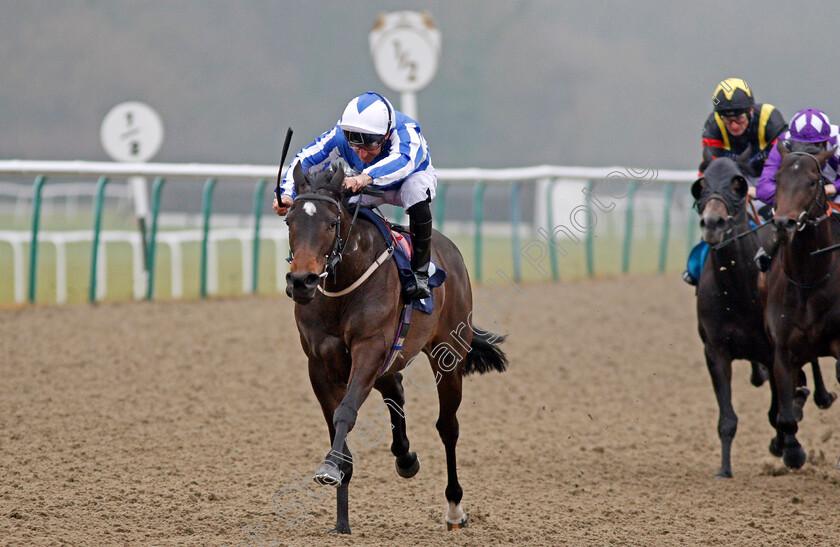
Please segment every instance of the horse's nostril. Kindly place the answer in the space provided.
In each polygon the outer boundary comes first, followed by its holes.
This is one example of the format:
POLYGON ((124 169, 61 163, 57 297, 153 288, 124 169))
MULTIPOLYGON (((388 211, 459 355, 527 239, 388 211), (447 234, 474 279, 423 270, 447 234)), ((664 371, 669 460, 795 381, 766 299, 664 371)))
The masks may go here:
POLYGON ((709 217, 702 217, 700 224, 701 229, 706 229, 717 230, 725 228, 727 222, 725 218, 718 216, 713 216, 709 217))
POLYGON ((304 273, 302 274, 288 273, 286 277, 287 285, 292 286, 298 289, 311 289, 318 284, 319 279, 317 275, 313 273, 304 273))
POLYGON ((794 219, 787 217, 778 217, 773 221, 778 231, 785 231, 790 230, 795 227, 796 223, 794 219))

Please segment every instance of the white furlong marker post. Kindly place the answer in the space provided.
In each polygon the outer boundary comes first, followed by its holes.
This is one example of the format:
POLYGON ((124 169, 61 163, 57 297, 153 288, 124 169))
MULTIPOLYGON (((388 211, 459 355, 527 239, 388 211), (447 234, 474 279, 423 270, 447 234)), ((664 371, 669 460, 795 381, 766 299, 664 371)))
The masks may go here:
POLYGON ((441 45, 441 34, 428 12, 399 11, 388 13, 380 13, 369 35, 369 43, 377 75, 388 88, 401 93, 401 112, 416 120, 418 115, 416 92, 426 87, 432 80, 436 74, 441 45))
MULTIPOLYGON (((153 158, 160 148, 163 141, 163 125, 160 117, 154 109, 141 102, 131 101, 116 105, 106 114, 100 129, 100 137, 103 148, 112 159, 119 162, 145 162, 153 158)), ((145 177, 135 176, 128 179, 134 197, 135 211, 143 245, 143 271, 146 278, 142 284, 135 283, 135 287, 147 285, 149 277, 147 255, 146 223, 150 213, 147 181, 145 177)))

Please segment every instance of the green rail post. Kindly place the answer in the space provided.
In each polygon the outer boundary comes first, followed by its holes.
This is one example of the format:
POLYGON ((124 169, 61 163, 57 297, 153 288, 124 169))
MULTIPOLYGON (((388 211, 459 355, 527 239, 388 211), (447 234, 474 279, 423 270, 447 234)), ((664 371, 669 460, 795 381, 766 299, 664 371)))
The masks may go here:
POLYGON ((443 228, 445 216, 445 202, 446 190, 448 186, 446 182, 439 182, 436 193, 435 222, 438 232, 443 232, 443 228))
POLYGON ((94 208, 94 215, 93 236, 91 253, 90 268, 89 294, 88 299, 90 303, 96 303, 97 274, 98 252, 100 237, 105 188, 109 180, 106 176, 99 178, 96 189, 94 208))
POLYGON ((164 177, 159 177, 154 180, 152 191, 151 220, 151 226, 149 236, 147 264, 148 266, 148 281, 146 297, 147 300, 152 300, 154 293, 155 268, 156 260, 156 240, 158 224, 158 219, 160 210, 162 189, 165 182, 164 177))
POLYGON ((687 251, 686 256, 687 258, 689 256, 694 246, 699 242, 697 233, 698 229, 698 222, 697 218, 692 215, 690 210, 688 217, 689 222, 688 231, 687 251))
POLYGON ((670 236, 670 216, 672 198, 674 190, 674 183, 668 183, 665 188, 665 192, 663 200, 664 202, 663 224, 660 244, 659 261, 659 272, 664 274, 666 267, 668 244, 670 236))
POLYGON ((625 234, 622 253, 622 273, 627 273, 629 270, 633 231, 634 209, 634 200, 638 185, 638 181, 632 180, 630 183, 627 206, 627 211, 625 219, 625 234))
POLYGON ((553 193, 556 180, 551 178, 547 187, 546 205, 547 209, 548 237, 550 261, 551 265, 552 279, 556 281, 559 279, 559 273, 557 251, 553 241, 554 237, 553 232, 554 228, 553 201, 553 193))
POLYGON ((260 227, 264 190, 267 183, 266 179, 261 179, 256 184, 253 201, 254 221, 254 228, 252 262, 252 271, 251 290, 252 294, 256 294, 258 285, 259 260, 260 254, 260 227))
POLYGON ((34 304, 36 292, 37 274, 38 242, 38 235, 42 194, 42 189, 46 180, 46 176, 40 175, 34 180, 33 195, 33 209, 30 252, 29 263, 29 274, 28 301, 34 304))
POLYGON ((521 281, 520 229, 521 220, 520 195, 520 181, 513 181, 511 188, 511 212, 512 234, 512 255, 514 271, 514 281, 521 281))
POLYGON ((587 192, 585 198, 585 205, 588 211, 592 211, 594 223, 589 228, 586 235, 585 247, 587 271, 589 277, 594 277, 595 273, 594 268, 594 233, 597 222, 597 218, 591 206, 593 191, 594 193, 595 181, 590 179, 587 183, 587 192))
POLYGON ((475 232, 474 237, 475 271, 475 277, 477 281, 481 281, 482 277, 482 234, 483 212, 484 209, 483 198, 485 183, 481 182, 476 182, 474 189, 474 212, 473 210, 475 232))
POLYGON ((203 234, 201 252, 200 289, 200 298, 207 298, 208 241, 209 237, 210 219, 212 207, 212 193, 216 182, 216 178, 208 178, 205 183, 203 191, 202 209, 203 215, 203 234))

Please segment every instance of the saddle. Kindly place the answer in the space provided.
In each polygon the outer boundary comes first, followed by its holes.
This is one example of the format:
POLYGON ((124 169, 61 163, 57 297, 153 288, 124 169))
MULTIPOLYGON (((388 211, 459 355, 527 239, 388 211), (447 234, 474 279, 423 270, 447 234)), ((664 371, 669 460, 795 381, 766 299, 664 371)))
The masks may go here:
POLYGON ((390 231, 391 238, 395 246, 395 251, 402 251, 410 259, 413 253, 412 251, 409 227, 393 223, 384 218, 379 217, 386 225, 390 231))
MULTIPOLYGON (((360 218, 372 223, 376 226, 386 243, 394 247, 393 258, 397 267, 400 281, 403 287, 409 282, 413 282, 413 275, 411 267, 411 253, 410 236, 406 227, 389 222, 369 208, 361 207, 358 214, 360 218)), ((429 267, 429 287, 433 288, 442 285, 446 278, 446 272, 432 261, 429 267)), ((429 298, 412 300, 412 308, 430 315, 434 309, 434 297, 429 298)))

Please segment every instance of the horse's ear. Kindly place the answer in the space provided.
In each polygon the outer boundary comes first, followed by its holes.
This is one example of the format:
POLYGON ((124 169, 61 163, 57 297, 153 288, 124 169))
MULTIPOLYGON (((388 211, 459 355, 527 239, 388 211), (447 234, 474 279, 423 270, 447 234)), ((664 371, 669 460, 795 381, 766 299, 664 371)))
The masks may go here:
POLYGON ((749 161, 752 155, 752 144, 748 144, 745 150, 737 156, 736 163, 741 172, 744 173, 757 176, 758 174, 753 173, 749 161))
POLYGON ((705 186, 705 180, 702 176, 694 182, 691 187, 691 194, 695 200, 699 200, 702 194, 702 192, 705 186))
POLYGON ((702 173, 715 158, 710 148, 708 147, 703 147, 702 156, 702 161, 698 170, 702 173))
POLYGON ((785 159, 784 158, 789 152, 782 139, 780 138, 777 142, 776 146, 776 150, 780 153, 781 159, 785 159))
POLYGON ((732 190, 734 194, 740 198, 745 198, 748 192, 748 184, 744 177, 737 175, 732 178, 730 185, 732 190))
POLYGON ((345 177, 345 173, 343 168, 337 168, 334 173, 331 180, 330 184, 333 188, 340 189, 345 177))
POLYGON ((824 166, 822 165, 836 153, 837 147, 834 148, 826 149, 815 156, 820 166, 824 166))
POLYGON ((304 194, 306 189, 308 185, 304 174, 302 168, 301 162, 297 161, 293 169, 294 190, 296 195, 304 194))

